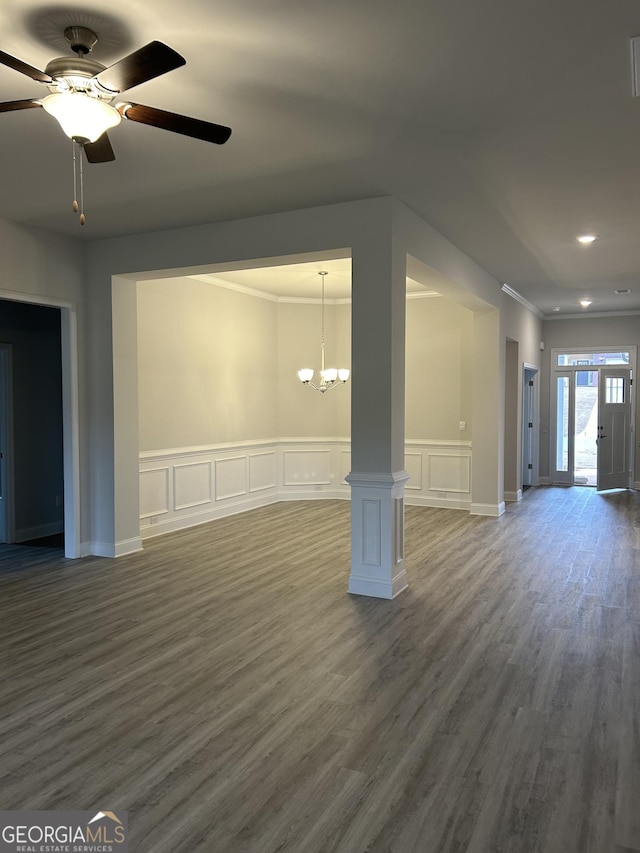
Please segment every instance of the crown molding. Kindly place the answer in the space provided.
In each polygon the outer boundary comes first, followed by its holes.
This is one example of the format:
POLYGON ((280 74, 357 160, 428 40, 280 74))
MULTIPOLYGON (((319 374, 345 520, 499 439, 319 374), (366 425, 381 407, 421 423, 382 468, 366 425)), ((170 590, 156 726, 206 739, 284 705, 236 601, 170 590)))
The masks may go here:
POLYGON ((503 283, 501 287, 502 291, 521 304, 540 319, 544 318, 543 312, 507 284, 503 283))
POLYGON ((619 311, 603 312, 597 312, 562 314, 556 313, 544 316, 544 321, 576 320, 577 319, 583 320, 588 319, 600 319, 635 316, 640 315, 640 309, 636 310, 619 311))

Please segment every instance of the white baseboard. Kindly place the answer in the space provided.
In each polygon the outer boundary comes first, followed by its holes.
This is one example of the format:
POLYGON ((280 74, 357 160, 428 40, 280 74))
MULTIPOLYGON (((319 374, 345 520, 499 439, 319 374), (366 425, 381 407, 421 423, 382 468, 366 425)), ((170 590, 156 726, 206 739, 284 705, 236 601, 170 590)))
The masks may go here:
POLYGON ((215 520, 266 506, 277 502, 282 499, 276 495, 267 495, 253 498, 222 506, 171 518, 141 527, 141 541, 168 533, 207 523, 215 520))
POLYGON ((143 550, 142 545, 142 540, 140 536, 117 542, 115 546, 115 557, 123 556, 135 553, 143 550))
POLYGON ((108 543, 96 541, 91 543, 91 555, 110 558, 114 558, 138 552, 142 550, 142 541, 141 537, 134 537, 128 540, 124 540, 114 543, 108 543))
POLYGON ((288 491, 279 493, 276 497, 276 501, 322 500, 351 500, 350 488, 347 487, 341 490, 313 491, 304 490, 298 491, 288 491))
POLYGON ((475 515, 494 517, 498 517, 505 513, 505 504, 504 501, 497 505, 478 503, 471 503, 470 514, 475 515))
POLYGON ((460 498, 440 498, 429 496, 423 496, 413 495, 407 490, 405 493, 405 505, 420 506, 426 507, 451 509, 469 511, 471 504, 468 497, 460 498))
POLYGON ((115 547, 113 543, 93 541, 90 546, 90 555, 111 558, 115 557, 115 547))
POLYGON ((515 492, 509 491, 505 491, 504 496, 506 502, 517 502, 522 500, 523 496, 522 489, 519 489, 515 492))
POLYGON ((64 523, 61 521, 58 521, 16 530, 15 541, 17 543, 25 542, 58 534, 64 532, 64 523))
MULTIPOLYGON (((239 501, 234 504, 229 504, 163 520, 161 516, 157 516, 158 521, 152 524, 148 523, 141 527, 141 539, 145 540, 168 533, 207 523, 215 520, 273 504, 279 502, 331 500, 351 500, 350 488, 346 487, 338 490, 313 491, 306 489, 297 490, 291 489, 284 492, 239 501)), ((409 505, 469 511, 471 503, 467 500, 445 499, 405 495, 405 505, 409 505)), ((101 557, 114 555, 101 553, 101 557)))

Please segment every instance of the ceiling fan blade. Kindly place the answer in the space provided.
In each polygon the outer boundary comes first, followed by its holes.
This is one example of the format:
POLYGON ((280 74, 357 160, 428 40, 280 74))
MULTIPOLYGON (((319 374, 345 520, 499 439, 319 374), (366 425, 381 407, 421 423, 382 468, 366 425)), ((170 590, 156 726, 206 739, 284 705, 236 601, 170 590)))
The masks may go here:
POLYGON ((39 82, 48 83, 52 83, 52 77, 45 73, 0 50, 0 63, 21 73, 39 82))
POLYGON ((98 163, 114 161, 115 155, 109 139, 106 132, 94 142, 86 142, 83 146, 87 159, 89 163, 98 163))
POLYGON ((122 116, 130 120, 217 144, 224 144, 229 138, 231 134, 231 128, 147 106, 129 102, 116 106, 122 116))
POLYGON ((25 100, 19 100, 0 103, 0 112, 5 112, 14 111, 32 108, 37 108, 42 106, 40 99, 27 99, 25 100))
POLYGON ((129 89, 186 64, 186 60, 174 50, 163 43, 158 41, 154 41, 125 57, 95 76, 100 85, 114 93, 129 89))

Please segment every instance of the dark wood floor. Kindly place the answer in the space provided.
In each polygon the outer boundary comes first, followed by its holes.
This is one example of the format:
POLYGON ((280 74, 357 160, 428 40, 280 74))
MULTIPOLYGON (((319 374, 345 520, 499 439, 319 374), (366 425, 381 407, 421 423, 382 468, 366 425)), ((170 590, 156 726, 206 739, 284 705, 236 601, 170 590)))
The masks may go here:
POLYGON ((0 809, 128 809, 132 853, 276 853, 366 853, 494 853, 621 853, 640 850, 640 493, 599 494, 588 488, 532 489, 500 519, 477 518, 453 511, 408 507, 406 536, 410 589, 393 602, 353 597, 345 593, 349 567, 349 505, 343 502, 285 503, 150 541, 142 553, 114 561, 97 558, 67 562, 56 549, 0 547, 0 809))

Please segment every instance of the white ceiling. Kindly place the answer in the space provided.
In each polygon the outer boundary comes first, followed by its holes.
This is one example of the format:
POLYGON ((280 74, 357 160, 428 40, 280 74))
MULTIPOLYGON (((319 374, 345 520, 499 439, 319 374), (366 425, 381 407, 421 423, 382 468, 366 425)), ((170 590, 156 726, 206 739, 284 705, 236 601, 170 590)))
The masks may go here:
MULTIPOLYGON (((549 314, 579 312, 578 299, 588 296, 594 301, 588 312, 640 310, 640 101, 631 95, 630 38, 640 33, 639 0, 563 0, 458 2, 449 0, 221 0, 217 3, 119 0, 99 5, 69 0, 62 5, 43 5, 32 0, 4 0, 0 7, 0 49, 38 68, 67 51, 62 31, 70 23, 90 25, 101 38, 91 57, 107 65, 154 38, 165 42, 186 57, 188 65, 130 91, 135 101, 232 126, 233 137, 222 148, 128 121, 110 133, 117 161, 85 168, 87 225, 82 231, 71 211, 71 145, 52 119, 39 109, 0 114, 0 216, 89 239, 389 194, 403 201, 493 275, 549 314), (588 249, 576 243, 577 234, 593 230, 600 238, 588 249), (615 288, 631 288, 631 295, 615 296, 615 288)), ((1 65, 0 101, 36 97, 47 91, 39 84, 1 65)))
MULTIPOLYGON (((320 302, 322 293, 321 271, 325 271, 325 300, 329 302, 334 301, 351 301, 351 258, 333 258, 315 261, 272 265, 267 267, 236 269, 216 273, 195 275, 191 278, 236 290, 261 295, 276 301, 305 301, 320 302)), ((406 282, 407 293, 437 297, 438 293, 407 277, 406 282)))

